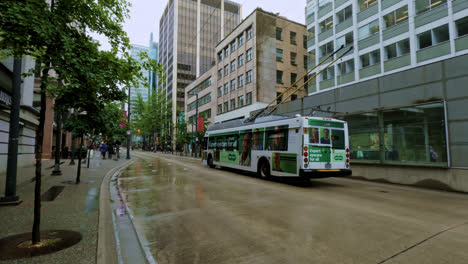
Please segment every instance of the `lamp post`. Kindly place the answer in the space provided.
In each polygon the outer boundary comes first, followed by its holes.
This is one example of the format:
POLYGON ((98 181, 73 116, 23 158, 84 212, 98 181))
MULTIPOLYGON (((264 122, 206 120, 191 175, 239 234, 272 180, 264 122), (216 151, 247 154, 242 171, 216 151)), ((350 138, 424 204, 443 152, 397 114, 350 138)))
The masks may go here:
MULTIPOLYGON (((196 124, 195 128, 196 126, 196 137, 195 150, 198 151, 198 93, 194 94, 196 95, 196 113, 195 118, 196 124)), ((196 151, 195 155, 196 159, 198 157, 196 151)))
POLYGON ((9 136, 7 164, 7 171, 5 189, 5 196, 0 198, 0 204, 18 204, 22 202, 19 198, 16 193, 17 168, 18 158, 19 125, 20 117, 19 112, 20 110, 21 86, 21 74, 22 58, 14 58, 13 71, 14 74, 12 82, 13 89, 12 93, 11 102, 9 136))
MULTIPOLYGON (((75 134, 74 136, 72 131, 72 144, 71 149, 72 147, 71 154, 71 160, 69 164, 70 165, 75 165, 75 160, 74 162, 75 156, 76 141, 75 134)), ((72 109, 70 111, 72 115, 75 115, 74 108, 70 108, 72 109)))
POLYGON ((61 139, 62 135, 61 134, 61 122, 62 120, 61 113, 59 110, 57 113, 56 119, 57 125, 56 140, 55 159, 54 170, 53 170, 51 175, 56 176, 62 175, 60 168, 60 157, 61 139))
POLYGON ((130 110, 131 102, 130 98, 131 92, 131 87, 129 87, 128 105, 127 119, 127 155, 126 159, 130 159, 130 146, 131 142, 130 133, 130 110))

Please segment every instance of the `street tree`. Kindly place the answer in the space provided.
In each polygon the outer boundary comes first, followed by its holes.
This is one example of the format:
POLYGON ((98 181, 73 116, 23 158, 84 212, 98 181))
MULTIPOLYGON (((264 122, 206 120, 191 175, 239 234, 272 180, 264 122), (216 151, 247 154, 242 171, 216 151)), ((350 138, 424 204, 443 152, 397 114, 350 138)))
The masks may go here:
POLYGON ((40 88, 41 104, 35 146, 36 159, 34 217, 32 240, 33 244, 37 244, 40 240, 40 199, 42 146, 46 104, 46 92, 55 95, 60 99, 67 97, 74 98, 81 96, 77 102, 68 104, 64 98, 63 107, 77 107, 77 112, 86 115, 75 115, 74 129, 83 135, 87 131, 100 119, 93 114, 102 111, 105 101, 120 100, 124 97, 119 89, 115 89, 122 83, 129 84, 135 81, 139 74, 140 67, 130 59, 128 54, 129 46, 128 38, 122 27, 122 23, 128 16, 129 3, 125 0, 98 1, 86 0, 51 1, 50 5, 43 1, 34 1, 18 0, 18 1, 0 1, 0 49, 4 55, 20 58, 28 54, 36 58, 35 74, 40 75, 40 88), (93 31, 106 37, 113 48, 110 52, 98 52, 97 45, 85 33, 93 31), (83 85, 92 80, 97 82, 105 80, 105 84, 99 85, 93 84, 83 85), (78 65, 83 66, 80 71, 74 72, 78 65), (106 69, 106 74, 102 76, 102 68, 106 69), (61 82, 65 85, 56 85, 61 82), (96 54, 100 55, 93 59, 96 54), (52 70, 55 74, 51 75, 52 70))

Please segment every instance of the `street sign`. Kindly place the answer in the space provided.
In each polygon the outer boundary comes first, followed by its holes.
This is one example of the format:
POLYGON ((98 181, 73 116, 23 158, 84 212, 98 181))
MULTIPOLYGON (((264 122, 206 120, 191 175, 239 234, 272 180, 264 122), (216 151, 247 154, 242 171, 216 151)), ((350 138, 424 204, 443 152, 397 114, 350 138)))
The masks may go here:
POLYGON ((127 130, 127 135, 130 135, 130 130, 127 130))
POLYGON ((199 132, 203 132, 203 128, 204 118, 203 116, 199 116, 198 118, 198 122, 197 126, 198 124, 197 131, 199 132))

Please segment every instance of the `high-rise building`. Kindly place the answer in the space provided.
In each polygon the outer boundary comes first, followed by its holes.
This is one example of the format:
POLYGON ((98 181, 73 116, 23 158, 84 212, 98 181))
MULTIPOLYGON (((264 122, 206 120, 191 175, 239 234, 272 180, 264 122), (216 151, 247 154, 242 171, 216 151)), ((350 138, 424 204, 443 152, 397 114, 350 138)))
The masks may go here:
POLYGON ((169 99, 172 99, 173 105, 172 112, 174 124, 176 122, 178 114, 184 110, 184 104, 185 88, 199 76, 206 72, 215 65, 216 61, 215 47, 224 36, 229 33, 239 24, 241 15, 241 8, 239 4, 226 0, 169 0, 164 12, 160 20, 159 37, 159 61, 164 67, 166 71, 166 79, 164 83, 160 82, 159 87, 165 90, 169 99))
POLYGON ((306 21, 308 32, 309 69, 316 65, 340 46, 355 47, 352 51, 318 76, 309 87, 309 96, 279 108, 279 114, 309 114, 315 106, 339 112, 338 116, 348 121, 350 138, 350 156, 354 175, 370 179, 376 179, 405 184, 436 185, 462 191, 468 191, 468 141, 466 134, 468 123, 466 116, 468 68, 468 1, 464 0, 319 0, 308 0, 306 21))
MULTIPOLYGON (((145 87, 145 83, 141 82, 140 83, 138 87, 131 87, 130 97, 131 103, 131 107, 132 113, 137 101, 138 94, 140 94, 144 102, 145 100, 145 103, 148 99, 149 90, 148 87, 145 87)), ((132 49, 130 51, 130 56, 136 60, 140 62, 142 62, 142 60, 139 55, 141 52, 146 53, 149 57, 150 49, 146 47, 138 45, 132 45, 132 49)), ((147 71, 142 71, 142 74, 144 78, 149 79, 150 73, 147 71)))
MULTIPOLYGON (((215 66, 196 80, 186 88, 186 118, 189 124, 195 122, 197 103, 195 94, 198 94, 198 115, 206 118, 211 124, 234 119, 249 117, 251 112, 265 107, 289 87, 295 84, 298 89, 287 101, 295 100, 307 95, 307 88, 299 88, 304 82, 302 76, 306 74, 307 63, 306 38, 306 26, 258 8, 248 16, 229 34, 219 42, 215 49, 217 60, 215 66)), ((290 90, 277 100, 280 101, 293 91, 290 90)))
MULTIPOLYGON (((149 51, 149 58, 156 61, 157 63, 158 59, 158 43, 153 41, 153 33, 150 34, 149 51)), ((149 93, 151 94, 152 92, 157 90, 158 84, 158 77, 156 73, 151 71, 149 73, 149 93)))

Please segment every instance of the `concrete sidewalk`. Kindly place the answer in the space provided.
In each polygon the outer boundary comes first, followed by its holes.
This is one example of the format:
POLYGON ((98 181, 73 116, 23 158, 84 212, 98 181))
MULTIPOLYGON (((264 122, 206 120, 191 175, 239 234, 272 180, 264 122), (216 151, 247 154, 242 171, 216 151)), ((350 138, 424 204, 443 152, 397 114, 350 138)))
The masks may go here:
MULTIPOLYGON (((103 250, 113 252, 106 252, 114 256, 106 259, 106 263, 116 263, 115 241, 113 235, 103 234, 113 232, 113 227, 99 233, 99 217, 101 184, 106 175, 110 176, 119 168, 125 166, 128 161, 122 158, 118 161, 106 159, 102 160, 99 156, 91 160, 90 169, 86 169, 86 164, 83 159, 80 184, 75 184, 77 165, 70 166, 67 159, 61 166, 62 176, 51 176, 53 160, 43 161, 41 195, 54 186, 64 186, 63 190, 54 201, 42 201, 41 214, 41 230, 50 229, 62 229, 80 232, 83 236, 83 240, 70 248, 51 254, 25 259, 1 262, 3 263, 96 263, 98 251, 98 235, 107 237, 105 248, 100 250, 101 255, 103 250)), ((29 168, 22 168, 17 193, 24 202, 17 206, 0 207, 0 238, 32 231, 34 194, 34 186, 35 182, 30 180, 34 175, 34 167, 29 168)), ((108 197, 103 197, 105 202, 110 203, 108 197)))

